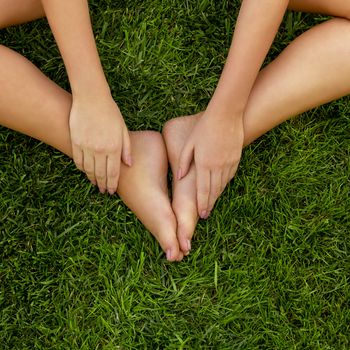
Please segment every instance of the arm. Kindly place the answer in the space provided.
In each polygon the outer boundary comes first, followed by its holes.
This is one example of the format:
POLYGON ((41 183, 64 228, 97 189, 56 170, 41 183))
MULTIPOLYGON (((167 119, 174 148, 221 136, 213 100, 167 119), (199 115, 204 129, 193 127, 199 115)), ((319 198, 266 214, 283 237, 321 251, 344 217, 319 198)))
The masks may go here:
POLYGON ((243 0, 226 63, 213 96, 205 112, 191 133, 181 153, 177 177, 180 179, 186 175, 193 159, 195 163, 197 178, 197 199, 198 213, 200 217, 206 218, 212 209, 216 200, 227 184, 233 177, 237 170, 242 151, 244 134, 243 127, 243 115, 250 93, 262 64, 275 36, 288 5, 289 0, 243 0))
POLYGON ((214 94, 209 104, 209 107, 226 115, 235 116, 242 115, 248 100, 249 95, 263 62, 273 41, 288 5, 289 0, 245 0, 242 4, 236 24, 235 30, 231 45, 225 66, 214 94))
POLYGON ((70 114, 70 127, 72 142, 73 157, 78 168, 86 172, 91 182, 97 183, 103 193, 107 188, 110 193, 114 193, 117 187, 119 176, 120 161, 121 156, 126 164, 131 164, 129 135, 123 119, 118 107, 113 100, 99 57, 94 38, 90 20, 87 0, 42 0, 43 7, 63 58, 67 71, 71 86, 73 98, 72 108, 70 114))

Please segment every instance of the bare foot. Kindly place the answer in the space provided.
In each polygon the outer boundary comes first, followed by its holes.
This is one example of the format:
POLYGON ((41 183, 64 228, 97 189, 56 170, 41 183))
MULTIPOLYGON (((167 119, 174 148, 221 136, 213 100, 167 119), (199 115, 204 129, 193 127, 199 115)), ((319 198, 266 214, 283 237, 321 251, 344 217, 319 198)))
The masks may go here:
MULTIPOLYGON (((191 248, 191 241, 198 219, 196 199, 196 175, 194 163, 192 164, 188 173, 184 178, 179 181, 173 176, 172 192, 173 194, 172 207, 177 220, 177 235, 181 251, 187 256, 191 248)), ((202 113, 191 116, 180 117, 172 119, 165 123, 163 130, 163 136, 166 144, 169 160, 173 174, 176 174, 180 154, 183 146, 188 136, 202 113)))
POLYGON ((183 254, 180 250, 176 234, 177 225, 175 216, 172 209, 168 195, 167 180, 168 163, 165 145, 160 133, 150 131, 130 132, 133 158, 133 166, 129 167, 122 165, 118 189, 118 193, 126 205, 130 208, 149 231, 153 234, 160 244, 166 254, 169 261, 179 261, 183 259, 183 254))

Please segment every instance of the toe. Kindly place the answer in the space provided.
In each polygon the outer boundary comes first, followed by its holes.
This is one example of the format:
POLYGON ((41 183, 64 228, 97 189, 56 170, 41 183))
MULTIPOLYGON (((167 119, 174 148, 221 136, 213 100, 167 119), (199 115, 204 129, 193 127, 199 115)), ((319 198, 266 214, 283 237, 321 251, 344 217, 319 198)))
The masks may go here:
POLYGON ((178 223, 177 236, 180 250, 186 255, 190 254, 191 248, 191 241, 193 236, 196 223, 195 222, 191 222, 183 223, 179 224, 178 223))
POLYGON ((175 200, 173 203, 173 208, 177 221, 177 239, 179 243, 179 249, 186 255, 188 255, 191 249, 191 242, 198 219, 196 207, 193 202, 185 202, 181 205, 175 200))
POLYGON ((153 233, 158 242, 165 253, 168 261, 178 261, 182 260, 183 256, 180 250, 179 243, 177 239, 176 232, 176 219, 174 215, 171 210, 171 212, 161 214, 162 221, 157 224, 157 229, 153 229, 153 233))

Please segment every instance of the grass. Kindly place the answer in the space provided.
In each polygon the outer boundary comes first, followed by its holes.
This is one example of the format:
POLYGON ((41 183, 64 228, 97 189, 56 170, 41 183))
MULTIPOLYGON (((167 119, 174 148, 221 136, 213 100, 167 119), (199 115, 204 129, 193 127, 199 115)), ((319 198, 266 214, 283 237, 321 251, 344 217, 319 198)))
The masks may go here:
MULTIPOLYGON (((285 123, 269 133, 245 150, 238 174, 220 199, 210 219, 199 223, 190 257, 180 264, 168 264, 156 242, 118 198, 100 195, 75 168, 69 159, 47 146, 5 128, 0 128, 0 343, 2 349, 313 349, 348 349, 350 345, 349 232, 350 115, 349 96, 285 123)), ((205 108, 216 84, 225 59, 239 5, 238 1, 201 1, 157 0, 113 2, 90 1, 95 32, 103 63, 111 86, 131 130, 152 129, 159 130, 165 121, 175 116, 197 112, 205 108)), ((67 88, 68 84, 63 65, 46 22, 42 21, 0 31, 0 42, 23 53, 59 84, 67 88)), ((325 18, 310 15, 288 14, 267 60, 271 60, 294 37, 325 18)))

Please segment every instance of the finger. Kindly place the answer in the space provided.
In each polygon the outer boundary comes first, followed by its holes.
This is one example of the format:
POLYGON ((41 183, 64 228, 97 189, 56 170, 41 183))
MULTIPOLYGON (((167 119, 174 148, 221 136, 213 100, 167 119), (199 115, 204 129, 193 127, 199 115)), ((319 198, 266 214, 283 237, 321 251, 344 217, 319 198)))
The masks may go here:
POLYGON ((84 171, 84 159, 82 150, 79 147, 72 144, 72 153, 74 162, 77 167, 80 171, 84 171))
POLYGON ((191 163, 193 159, 194 151, 192 143, 187 142, 183 148, 180 155, 178 168, 177 171, 177 180, 181 180, 184 176, 186 176, 189 170, 191 163))
POLYGON ((197 198, 198 212, 199 216, 203 219, 207 219, 209 214, 208 209, 209 198, 210 190, 210 186, 211 182, 210 177, 210 171, 206 169, 197 167, 197 172, 196 184, 197 190, 197 198))
POLYGON ((107 159, 107 189, 110 195, 114 194, 117 190, 119 180, 120 170, 120 156, 118 155, 109 155, 107 159))
POLYGON ((89 180, 93 183, 96 183, 96 181, 94 169, 95 169, 94 160, 92 153, 88 152, 83 152, 83 170, 87 176, 89 180))
POLYGON ((210 213, 214 206, 217 199, 220 195, 222 190, 221 191, 222 186, 221 183, 222 173, 217 171, 218 172, 211 172, 211 176, 210 181, 211 181, 210 186, 210 193, 209 198, 208 209, 209 213, 210 213))
POLYGON ((107 185, 107 156, 104 154, 96 154, 94 159, 95 161, 95 169, 94 167, 95 176, 100 192, 103 193, 106 191, 107 185))
POLYGON ((132 166, 133 161, 132 159, 131 146, 131 142, 129 133, 127 128, 125 128, 123 136, 122 155, 122 159, 125 164, 129 166, 132 166))

